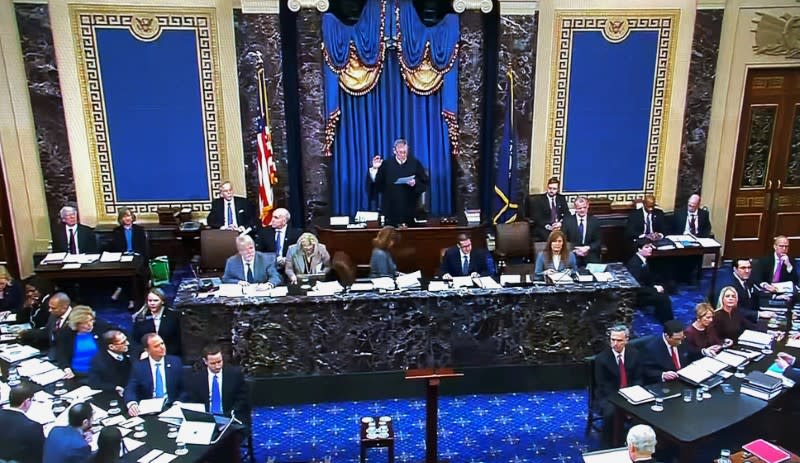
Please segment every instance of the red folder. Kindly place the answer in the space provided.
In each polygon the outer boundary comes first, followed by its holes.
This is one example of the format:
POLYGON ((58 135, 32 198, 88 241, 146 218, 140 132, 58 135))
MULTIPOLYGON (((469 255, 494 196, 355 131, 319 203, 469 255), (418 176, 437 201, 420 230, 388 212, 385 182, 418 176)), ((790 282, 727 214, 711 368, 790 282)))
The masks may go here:
POLYGON ((786 451, 775 445, 762 439, 759 439, 743 446, 743 449, 760 458, 766 463, 778 463, 790 460, 791 455, 786 451))

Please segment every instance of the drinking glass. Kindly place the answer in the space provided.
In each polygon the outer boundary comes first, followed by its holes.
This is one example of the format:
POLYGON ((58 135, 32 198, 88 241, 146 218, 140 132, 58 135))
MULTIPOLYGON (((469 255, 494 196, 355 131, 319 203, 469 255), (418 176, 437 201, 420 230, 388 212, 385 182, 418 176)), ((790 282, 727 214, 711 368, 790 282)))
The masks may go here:
POLYGON ((686 402, 691 402, 692 400, 693 393, 691 389, 684 389, 683 394, 683 401, 686 402))
POLYGON ((655 412, 659 412, 663 411, 663 398, 659 397, 658 396, 655 400, 654 404, 651 406, 651 410, 655 412))
POLYGON ((186 455, 188 452, 188 450, 185 443, 183 442, 179 441, 175 443, 177 447, 175 453, 175 454, 179 456, 186 455))
POLYGON ((739 365, 734 376, 738 378, 745 378, 744 367, 743 365, 739 365))

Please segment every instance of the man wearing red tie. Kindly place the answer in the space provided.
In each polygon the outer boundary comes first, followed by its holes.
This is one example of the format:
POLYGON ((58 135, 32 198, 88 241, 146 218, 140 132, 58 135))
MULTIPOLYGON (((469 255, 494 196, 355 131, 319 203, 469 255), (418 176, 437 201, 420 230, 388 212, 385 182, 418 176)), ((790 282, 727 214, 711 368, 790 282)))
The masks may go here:
POLYGON ((603 416, 603 427, 602 431, 604 442, 610 446, 619 445, 612 441, 614 417, 617 408, 607 400, 609 396, 616 395, 619 389, 635 385, 641 385, 640 355, 633 347, 627 346, 629 338, 629 328, 624 325, 611 326, 608 332, 610 348, 604 350, 596 356, 594 368, 595 385, 593 407, 603 416))
POLYGON ((678 320, 668 320, 664 325, 662 336, 656 338, 647 345, 643 352, 645 358, 643 363, 644 373, 644 382, 648 384, 653 383, 672 381, 678 379, 677 371, 689 364, 687 347, 682 344, 684 338, 683 325, 678 320))

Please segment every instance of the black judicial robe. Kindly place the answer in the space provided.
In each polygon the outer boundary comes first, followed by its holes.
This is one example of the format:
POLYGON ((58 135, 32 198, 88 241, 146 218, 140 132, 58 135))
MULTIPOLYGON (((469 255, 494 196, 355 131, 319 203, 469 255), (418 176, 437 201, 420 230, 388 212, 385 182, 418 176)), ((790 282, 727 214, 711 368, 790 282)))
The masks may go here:
POLYGON ((384 160, 377 172, 375 180, 375 188, 381 195, 381 212, 385 217, 385 224, 397 226, 404 223, 409 225, 413 224, 415 214, 417 199, 427 189, 428 179, 425 170, 420 162, 415 158, 409 155, 405 163, 400 165, 394 157, 384 160), (400 178, 415 175, 415 187, 404 184, 396 185, 395 181, 400 178))

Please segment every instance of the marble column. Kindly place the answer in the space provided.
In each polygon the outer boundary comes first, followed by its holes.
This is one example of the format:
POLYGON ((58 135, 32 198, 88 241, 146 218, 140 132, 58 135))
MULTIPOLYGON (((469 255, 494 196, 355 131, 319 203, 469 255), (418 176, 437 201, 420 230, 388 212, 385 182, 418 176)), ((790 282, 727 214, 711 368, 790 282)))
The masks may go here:
POLYGON ((530 153, 532 138, 532 133, 536 55, 537 33, 537 15, 501 15, 498 68, 498 86, 495 110, 495 119, 497 123, 494 145, 495 153, 499 150, 505 117, 508 86, 506 74, 510 68, 514 74, 514 120, 515 132, 518 144, 517 155, 518 174, 515 199, 521 208, 524 197, 529 193, 530 153))
POLYGON ((286 205, 289 192, 287 146, 286 141, 286 121, 284 107, 284 89, 283 80, 280 23, 278 14, 243 14, 241 10, 234 10, 234 23, 236 39, 240 100, 246 175, 247 197, 258 204, 257 135, 259 131, 258 122, 259 105, 258 84, 256 71, 259 54, 264 64, 268 102, 268 116, 271 129, 273 156, 277 167, 278 183, 273 186, 276 204, 286 205))
POLYGON ((454 211, 458 213, 466 208, 480 208, 480 154, 482 126, 484 122, 484 59, 483 14, 479 11, 468 11, 460 15, 460 35, 458 63, 459 85, 458 119, 459 123, 459 153, 456 158, 453 178, 455 194, 454 199, 454 211))
POLYGON ((325 127, 328 118, 324 113, 323 61, 321 46, 322 42, 321 27, 321 13, 314 9, 302 9, 297 13, 298 85, 302 163, 304 210, 306 223, 312 223, 315 218, 326 217, 330 214, 330 159, 322 155, 325 139, 325 127))
POLYGON ((66 204, 77 204, 77 199, 72 166, 57 64, 47 5, 31 4, 16 4, 15 8, 26 72, 44 182, 46 202, 49 216, 53 221, 58 215, 59 209, 66 204))
POLYGON ((699 10, 696 17, 685 110, 682 141, 675 202, 675 207, 684 206, 690 195, 701 190, 714 84, 724 10, 699 10))

